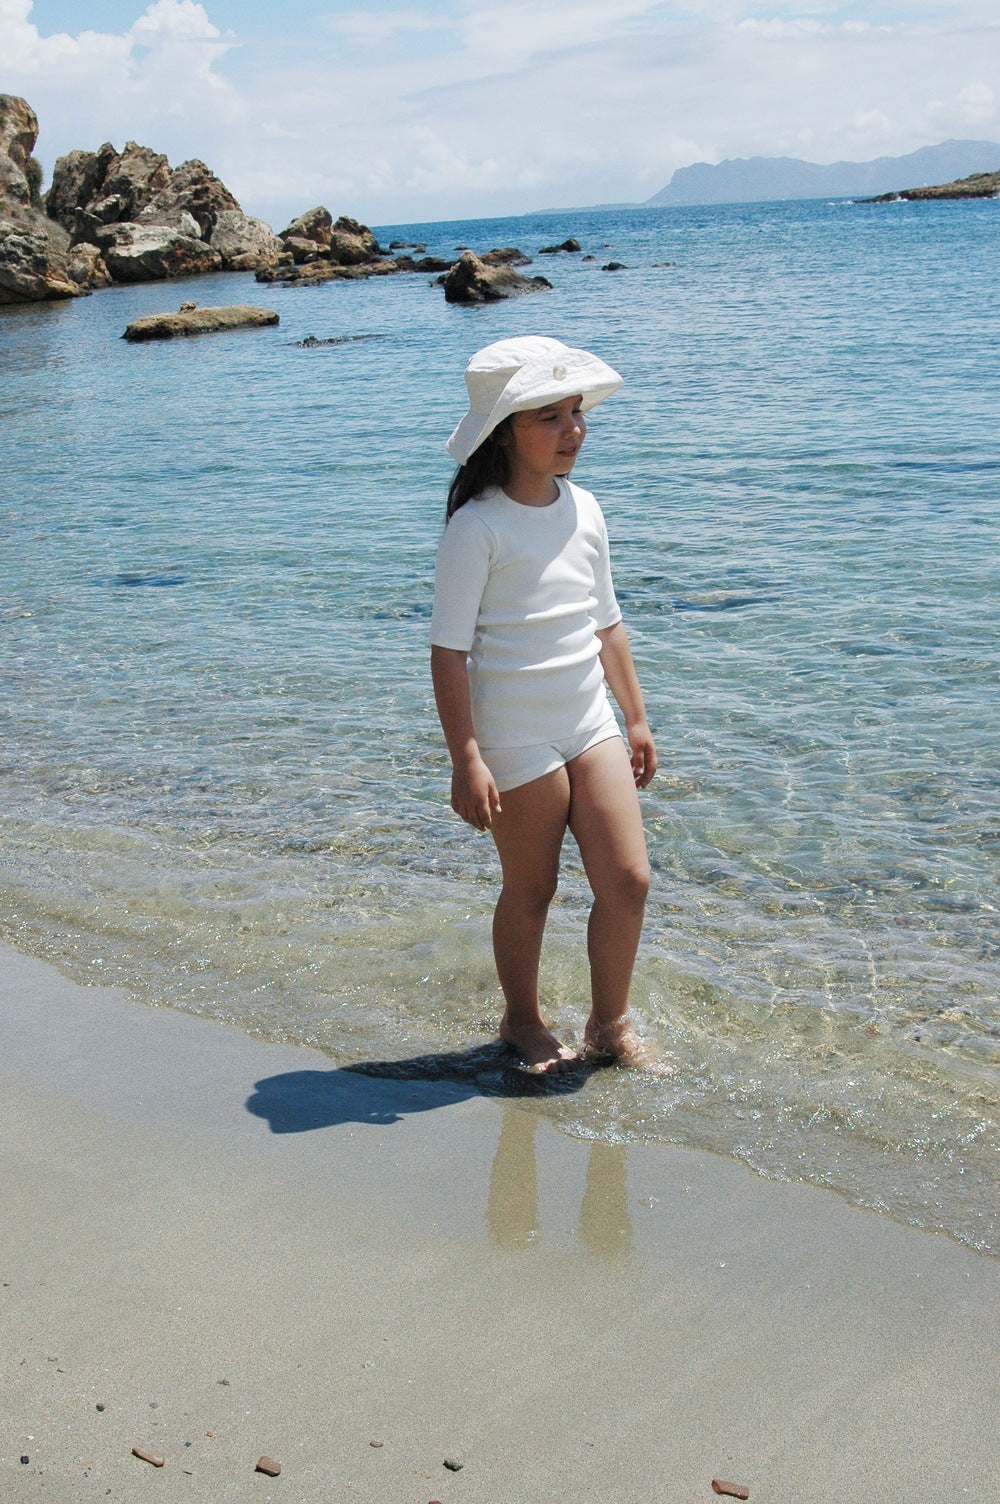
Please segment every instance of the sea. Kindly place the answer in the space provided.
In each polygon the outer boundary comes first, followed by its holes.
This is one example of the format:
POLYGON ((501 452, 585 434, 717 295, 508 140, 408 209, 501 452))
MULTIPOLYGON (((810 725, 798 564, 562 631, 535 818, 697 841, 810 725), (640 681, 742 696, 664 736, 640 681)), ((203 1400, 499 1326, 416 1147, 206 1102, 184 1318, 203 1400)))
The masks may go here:
MULTIPOLYGON (((258 285, 248 273, 111 289, 74 301, 0 309, 0 937, 87 982, 117 985, 148 1004, 211 1016, 263 1039, 313 1045, 335 1063, 449 1081, 464 1093, 517 1094, 569 1136, 691 1146, 744 1162, 748 1173, 826 1187, 862 1208, 999 1253, 1000 721, 997 576, 1000 499, 1000 203, 815 203, 582 211, 503 219, 376 227, 380 242, 423 243, 431 256, 516 245, 552 288, 491 306, 451 307, 429 273, 297 288, 258 285), (609 1069, 540 1085, 513 1075, 493 1036, 501 1004, 488 937, 498 871, 493 845, 450 813, 448 760, 434 710, 427 663, 434 560, 451 468, 443 443, 465 409, 464 364, 477 347, 519 333, 547 333, 598 352, 625 376, 622 392, 596 410, 574 478, 597 494, 608 522, 616 581, 658 744, 662 769, 642 800, 655 877, 632 995, 637 1027, 675 1058, 669 1079, 609 1069), (185 301, 272 307, 278 327, 138 345, 122 340, 128 322, 185 301), (582 251, 542 254, 573 235, 582 251)), ((542 958, 545 1007, 556 1030, 577 1040, 587 1013, 586 886, 571 840, 542 958)))

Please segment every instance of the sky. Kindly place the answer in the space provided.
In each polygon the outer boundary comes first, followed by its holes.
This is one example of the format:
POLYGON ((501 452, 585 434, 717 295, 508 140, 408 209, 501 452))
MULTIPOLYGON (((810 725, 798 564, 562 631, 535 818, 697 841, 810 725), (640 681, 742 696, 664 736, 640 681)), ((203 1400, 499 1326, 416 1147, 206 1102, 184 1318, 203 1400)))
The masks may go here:
POLYGON ((221 177, 246 210, 278 228, 319 203, 373 226, 508 215, 605 203, 643 202, 664 187, 678 167, 736 157, 785 155, 822 163, 899 155, 952 138, 1000 141, 1000 7, 995 0, 638 0, 507 0, 499 7, 480 0, 346 0, 0 0, 0 92, 24 96, 40 118, 37 155, 49 180, 56 158, 70 150, 135 140, 167 155, 172 164, 197 156, 221 177))

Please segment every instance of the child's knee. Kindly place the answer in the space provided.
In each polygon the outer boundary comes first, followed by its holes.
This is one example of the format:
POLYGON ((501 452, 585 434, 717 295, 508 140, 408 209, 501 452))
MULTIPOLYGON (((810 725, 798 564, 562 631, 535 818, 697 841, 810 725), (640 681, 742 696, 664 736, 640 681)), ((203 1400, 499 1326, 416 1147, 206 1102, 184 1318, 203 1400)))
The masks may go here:
POLYGON ((502 894, 511 904, 528 912, 539 914, 546 913, 556 895, 558 884, 558 874, 552 876, 542 873, 534 873, 529 880, 513 884, 509 882, 504 883, 502 894))
POLYGON ((622 889, 628 901, 638 908, 644 908, 649 891, 651 879, 650 865, 647 861, 627 867, 623 877, 622 889))
POLYGON ((650 885, 650 870, 648 862, 626 863, 615 867, 600 880, 593 884, 595 897, 604 898, 629 911, 642 911, 645 905, 650 885))

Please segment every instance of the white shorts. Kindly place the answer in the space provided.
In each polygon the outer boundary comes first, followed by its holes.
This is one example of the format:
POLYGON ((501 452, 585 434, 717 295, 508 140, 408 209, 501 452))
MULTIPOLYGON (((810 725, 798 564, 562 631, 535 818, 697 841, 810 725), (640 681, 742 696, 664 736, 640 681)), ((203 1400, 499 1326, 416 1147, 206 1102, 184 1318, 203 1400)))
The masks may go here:
POLYGON ((545 743, 521 747, 481 748, 481 754, 501 794, 528 783, 560 768, 601 742, 622 734, 612 711, 596 729, 578 733, 574 736, 558 743, 545 743))

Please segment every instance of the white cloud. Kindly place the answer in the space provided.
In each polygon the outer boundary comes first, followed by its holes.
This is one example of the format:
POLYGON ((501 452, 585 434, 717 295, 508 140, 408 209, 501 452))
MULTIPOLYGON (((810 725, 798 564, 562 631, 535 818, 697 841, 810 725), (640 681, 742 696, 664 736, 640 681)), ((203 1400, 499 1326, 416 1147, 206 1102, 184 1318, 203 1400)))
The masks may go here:
POLYGON ((882 0, 877 8, 852 0, 586 0, 571 9, 513 0, 500 13, 484 0, 418 0, 408 9, 345 11, 310 21, 303 11, 267 11, 268 37, 256 36, 250 20, 265 9, 248 1, 239 41, 213 20, 213 0, 154 0, 121 35, 91 31, 44 37, 33 23, 31 0, 0 0, 0 89, 26 95, 41 119, 40 155, 46 167, 69 148, 135 138, 178 160, 197 154, 219 173, 250 211, 282 223, 315 202, 377 223, 649 197, 690 161, 754 155, 796 155, 818 162, 895 155, 953 136, 1000 137, 1000 110, 994 82, 1000 39, 991 1, 882 0))
POLYGON ((363 49, 381 47, 390 41, 410 36, 414 33, 444 31, 450 26, 450 20, 444 15, 424 14, 411 10, 394 12, 362 11, 344 12, 324 19, 324 29, 363 49))

